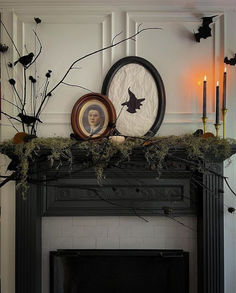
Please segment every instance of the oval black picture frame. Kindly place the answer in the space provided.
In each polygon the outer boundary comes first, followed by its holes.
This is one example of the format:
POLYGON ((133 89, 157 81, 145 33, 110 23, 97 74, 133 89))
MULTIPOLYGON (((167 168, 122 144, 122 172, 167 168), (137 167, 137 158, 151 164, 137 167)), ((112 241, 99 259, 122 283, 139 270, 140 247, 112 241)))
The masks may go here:
MULTIPOLYGON (((116 62, 110 69, 106 75, 103 83, 101 93, 104 95, 108 96, 109 90, 110 85, 112 80, 120 68, 124 66, 132 63, 141 65, 142 66, 151 74, 155 82, 158 94, 158 109, 157 114, 155 120, 153 124, 146 134, 143 136, 148 136, 150 137, 155 135, 160 127, 164 118, 166 106, 166 96, 165 91, 164 84, 160 75, 156 68, 148 61, 145 59, 140 57, 134 56, 129 56, 121 59, 116 62)), ((115 130, 115 134, 120 134, 120 133, 116 128, 115 130)))

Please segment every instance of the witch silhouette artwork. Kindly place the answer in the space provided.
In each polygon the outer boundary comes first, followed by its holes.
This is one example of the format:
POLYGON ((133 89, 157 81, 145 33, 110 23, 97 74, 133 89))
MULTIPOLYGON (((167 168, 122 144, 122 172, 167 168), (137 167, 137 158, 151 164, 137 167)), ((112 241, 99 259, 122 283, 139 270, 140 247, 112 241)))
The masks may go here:
POLYGON ((136 113, 136 110, 141 108, 140 107, 142 106, 142 102, 146 99, 142 98, 144 99, 137 99, 133 92, 130 90, 130 86, 128 89, 129 97, 129 101, 123 103, 120 105, 125 106, 125 104, 128 108, 127 109, 128 112, 134 114, 132 113, 136 113))

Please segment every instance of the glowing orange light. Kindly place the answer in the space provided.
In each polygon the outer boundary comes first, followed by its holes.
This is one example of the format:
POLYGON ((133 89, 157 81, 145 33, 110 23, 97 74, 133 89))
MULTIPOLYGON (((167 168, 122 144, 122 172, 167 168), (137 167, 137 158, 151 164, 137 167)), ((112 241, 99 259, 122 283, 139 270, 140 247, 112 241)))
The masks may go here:
POLYGON ((207 79, 206 74, 204 77, 204 81, 208 80, 207 79))

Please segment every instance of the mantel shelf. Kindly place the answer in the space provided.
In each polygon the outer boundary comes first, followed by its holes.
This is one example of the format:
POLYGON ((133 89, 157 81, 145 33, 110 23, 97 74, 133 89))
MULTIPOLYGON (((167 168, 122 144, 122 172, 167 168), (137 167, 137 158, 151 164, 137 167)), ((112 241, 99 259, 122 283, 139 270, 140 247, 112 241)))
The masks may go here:
MULTIPOLYGON (((76 162, 84 162, 84 161, 89 159, 90 157, 87 151, 76 148, 78 147, 73 146, 69 148, 72 154, 73 158, 76 162)), ((146 148, 144 147, 137 147, 132 150, 131 159, 135 161, 145 160, 145 152, 146 148)), ((169 156, 170 155, 174 155, 187 159, 187 149, 184 147, 176 146, 175 148, 171 147, 168 151, 169 156)), ((214 154, 209 153, 207 158, 211 162, 222 162, 236 153, 236 144, 232 144, 234 145, 230 145, 230 153, 228 157, 215 158, 214 154)), ((52 153, 52 150, 49 148, 42 147, 44 148, 40 148, 40 150, 36 150, 37 155, 33 155, 34 162, 41 161, 41 159, 46 157, 52 153)), ((16 155, 15 154, 14 145, 13 146, 5 148, 3 152, 2 153, 6 155, 10 158, 11 158, 16 155)), ((114 154, 114 159, 116 159, 118 154, 114 154)))

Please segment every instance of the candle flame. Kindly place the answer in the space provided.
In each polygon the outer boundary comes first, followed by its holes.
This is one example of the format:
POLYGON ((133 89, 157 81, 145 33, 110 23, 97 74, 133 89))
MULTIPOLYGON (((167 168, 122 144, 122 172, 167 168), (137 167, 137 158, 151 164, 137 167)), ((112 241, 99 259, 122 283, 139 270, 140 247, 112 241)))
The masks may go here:
POLYGON ((217 81, 216 86, 219 86, 219 81, 217 81))
POLYGON ((224 72, 228 71, 227 70, 226 66, 225 65, 224 72))
POLYGON ((204 77, 204 81, 208 80, 207 79, 206 74, 204 77))

